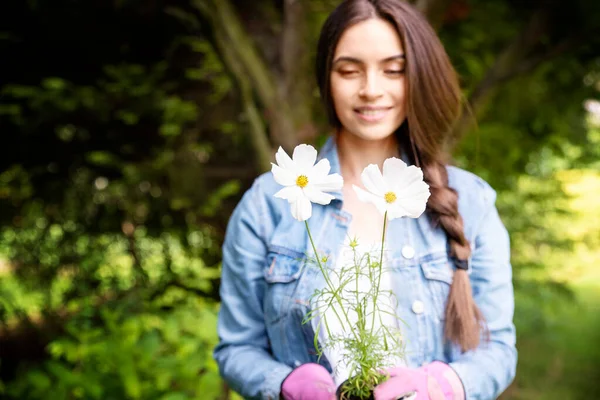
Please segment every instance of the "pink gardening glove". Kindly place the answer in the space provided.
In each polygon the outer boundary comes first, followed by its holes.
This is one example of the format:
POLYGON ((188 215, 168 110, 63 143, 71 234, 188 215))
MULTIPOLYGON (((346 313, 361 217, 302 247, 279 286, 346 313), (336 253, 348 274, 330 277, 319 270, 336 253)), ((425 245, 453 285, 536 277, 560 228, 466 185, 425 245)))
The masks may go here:
POLYGON ((459 378, 447 364, 437 361, 417 369, 398 367, 388 370, 390 377, 387 381, 377 386, 374 391, 374 400, 393 400, 405 398, 407 400, 411 400, 414 398, 417 400, 464 400, 464 392, 459 378), (415 393, 417 396, 410 396, 415 393))
POLYGON ((335 400, 335 396, 336 386, 329 372, 321 365, 314 363, 308 363, 295 368, 285 379, 282 384, 281 390, 283 399, 288 400, 335 400))
MULTIPOLYGON (((443 395, 442 399, 447 400, 465 400, 465 394, 462 382, 458 376, 448 364, 439 361, 435 361, 418 369, 427 373, 431 377, 435 378, 443 395)), ((431 390, 429 394, 432 394, 431 390)))

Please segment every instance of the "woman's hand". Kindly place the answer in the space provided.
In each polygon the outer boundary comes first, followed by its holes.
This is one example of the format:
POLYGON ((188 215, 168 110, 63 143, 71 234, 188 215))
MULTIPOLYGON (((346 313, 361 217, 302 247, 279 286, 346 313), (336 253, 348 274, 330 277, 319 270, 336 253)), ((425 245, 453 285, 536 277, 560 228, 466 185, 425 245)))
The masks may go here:
POLYGON ((285 379, 282 384, 281 396, 285 400, 335 400, 335 396, 336 386, 329 372, 321 365, 314 363, 308 363, 295 368, 285 379))
POLYGON ((399 367, 388 370, 391 378, 379 385, 375 388, 374 395, 375 400, 395 400, 399 399, 408 400, 413 400, 411 394, 418 394, 418 400, 464 400, 464 392, 460 380, 453 370, 446 364, 439 362, 434 362, 418 369, 414 369, 399 367))
POLYGON ((446 400, 442 397, 430 397, 429 392, 429 381, 431 378, 424 372, 412 369, 400 367, 396 367, 388 370, 390 378, 376 387, 374 391, 374 400, 395 400, 399 399, 406 400, 411 400, 416 397, 419 400, 446 400))

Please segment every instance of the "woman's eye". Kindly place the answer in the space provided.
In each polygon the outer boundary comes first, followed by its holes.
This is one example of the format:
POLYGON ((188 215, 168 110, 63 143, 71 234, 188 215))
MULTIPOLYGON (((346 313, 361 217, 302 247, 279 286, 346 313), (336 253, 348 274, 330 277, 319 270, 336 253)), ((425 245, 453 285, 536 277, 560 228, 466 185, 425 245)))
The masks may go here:
POLYGON ((359 73, 358 72, 357 70, 340 70, 339 73, 343 76, 351 76, 359 73))
POLYGON ((390 70, 385 70, 386 75, 387 74, 396 75, 402 74, 404 73, 404 69, 398 70, 400 69, 394 69, 390 70))

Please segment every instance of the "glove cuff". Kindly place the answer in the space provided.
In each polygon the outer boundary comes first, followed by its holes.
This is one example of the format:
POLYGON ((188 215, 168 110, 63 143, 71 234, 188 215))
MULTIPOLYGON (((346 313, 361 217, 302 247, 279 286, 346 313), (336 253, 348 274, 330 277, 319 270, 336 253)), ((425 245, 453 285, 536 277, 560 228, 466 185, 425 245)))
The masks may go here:
POLYGON ((423 371, 437 380, 441 388, 446 400, 465 400, 465 394, 462 382, 458 376, 448 364, 439 361, 435 361, 419 369, 423 371))

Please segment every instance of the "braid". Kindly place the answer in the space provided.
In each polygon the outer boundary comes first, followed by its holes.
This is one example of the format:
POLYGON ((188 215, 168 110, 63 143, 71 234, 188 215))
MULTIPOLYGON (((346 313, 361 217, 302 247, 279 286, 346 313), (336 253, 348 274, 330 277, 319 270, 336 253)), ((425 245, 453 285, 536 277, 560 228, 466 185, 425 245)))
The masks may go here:
MULTIPOLYGON (((427 210, 435 224, 442 227, 448 236, 451 256, 459 260, 467 260, 471 254, 470 245, 465 236, 463 220, 458 211, 458 195, 456 191, 448 186, 448 177, 446 168, 441 162, 431 162, 423 166, 424 177, 430 187, 430 196, 427 206, 427 210)), ((446 320, 445 325, 445 335, 446 339, 460 346, 463 352, 476 348, 479 344, 482 331, 487 335, 483 316, 473 299, 469 277, 465 269, 456 269, 447 302, 445 313, 446 320)))

